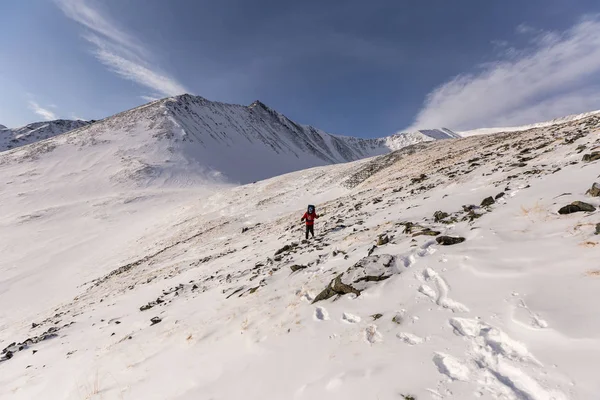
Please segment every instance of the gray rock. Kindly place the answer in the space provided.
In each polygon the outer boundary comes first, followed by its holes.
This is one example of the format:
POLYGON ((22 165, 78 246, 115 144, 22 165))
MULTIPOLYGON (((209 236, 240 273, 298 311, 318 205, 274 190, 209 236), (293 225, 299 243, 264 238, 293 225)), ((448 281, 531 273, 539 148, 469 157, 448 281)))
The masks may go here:
POLYGON ((585 154, 582 159, 582 161, 586 162, 590 162, 598 160, 600 160, 600 151, 596 151, 589 154, 585 154))
POLYGON ((439 222, 448 217, 449 215, 448 213, 441 211, 436 211, 434 214, 434 218, 435 222, 439 222))
POLYGON ((314 304, 319 301, 328 299, 336 295, 342 295, 351 293, 359 296, 362 291, 373 285, 373 282, 378 282, 389 278, 395 273, 399 272, 394 268, 395 264, 395 257, 385 254, 365 257, 351 267, 345 272, 339 275, 331 281, 328 285, 313 301, 314 304))
POLYGON ((463 237, 462 237, 441 236, 436 238, 436 242, 441 245, 453 245, 461 243, 467 240, 463 237))
POLYGON ((596 183, 593 183, 592 187, 585 193, 593 197, 600 197, 600 184, 596 183))
POLYGON ((377 246, 381 246, 389 243, 389 239, 388 235, 379 235, 378 239, 377 246))
POLYGON ((589 212, 593 212, 597 209, 592 205, 581 201, 575 201, 571 204, 578 207, 582 210, 581 211, 589 212))
POLYGON ((163 320, 162 319, 158 317, 152 317, 154 318, 150 318, 152 319, 150 320, 152 324, 151 325, 151 326, 159 323, 163 320))
POLYGON ((301 265, 293 265, 289 267, 291 269, 293 273, 294 272, 307 268, 307 266, 301 265))
POLYGON ((505 192, 502 192, 498 193, 495 197, 496 200, 505 196, 505 192))
POLYGON ((486 198, 481 202, 481 206, 484 207, 488 207, 495 203, 495 201, 493 197, 490 196, 486 198))

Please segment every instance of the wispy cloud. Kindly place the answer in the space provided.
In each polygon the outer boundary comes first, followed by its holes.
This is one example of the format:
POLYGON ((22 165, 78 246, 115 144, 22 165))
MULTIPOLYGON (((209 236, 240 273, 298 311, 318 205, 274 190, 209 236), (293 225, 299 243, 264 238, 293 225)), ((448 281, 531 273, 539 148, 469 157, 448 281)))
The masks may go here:
POLYGON ((565 32, 544 32, 522 25, 516 29, 520 34, 532 34, 532 46, 528 49, 519 51, 496 62, 487 64, 477 73, 457 76, 430 92, 409 130, 443 126, 459 130, 483 127, 502 126, 530 123, 600 108, 599 84, 597 79, 600 74, 600 18, 596 16, 587 16, 565 32))
POLYGON ((150 60, 152 56, 139 40, 123 30, 113 21, 99 10, 93 7, 85 0, 55 0, 66 16, 84 26, 87 30, 83 37, 92 45, 93 53, 99 61, 119 76, 137 83, 161 95, 168 96, 176 95, 188 92, 186 88, 176 80, 151 65, 150 60))
POLYGON ((42 107, 37 103, 34 101, 29 101, 29 108, 37 114, 46 120, 53 120, 57 119, 57 116, 51 111, 42 107))

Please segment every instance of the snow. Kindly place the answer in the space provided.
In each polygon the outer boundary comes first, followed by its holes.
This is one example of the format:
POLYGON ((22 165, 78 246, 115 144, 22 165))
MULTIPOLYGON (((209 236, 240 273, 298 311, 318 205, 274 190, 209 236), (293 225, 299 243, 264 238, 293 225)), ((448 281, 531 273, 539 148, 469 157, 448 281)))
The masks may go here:
MULTIPOLYGON (((0 398, 15 399, 397 399, 409 394, 418 399, 591 399, 600 392, 597 374, 600 357, 600 315, 597 311, 600 247, 594 228, 600 211, 558 215, 557 209, 578 199, 599 207, 600 200, 584 194, 598 178, 598 162, 582 162, 582 156, 600 148, 600 118, 595 116, 527 131, 421 143, 386 156, 302 170, 237 187, 213 175, 206 164, 193 163, 191 148, 181 145, 193 122, 174 119, 184 132, 157 141, 161 123, 173 130, 167 103, 159 101, 72 133, 0 154, 0 201, 5 210, 0 217, 0 349, 8 348, 12 356, 0 362, 0 398), (316 222, 317 239, 303 244, 300 217, 310 202, 322 216, 316 222), (363 291, 313 302, 338 276, 363 291), (447 246, 439 244, 429 232, 465 237, 465 242, 447 246), (480 207, 482 199, 502 192, 507 194, 488 207, 480 207), (445 223, 433 220, 437 210, 449 213, 445 223), (388 235, 389 243, 377 245, 379 235, 388 235), (292 264, 307 267, 292 273, 292 264), (286 244, 291 249, 274 256, 286 244)), ((219 138, 237 148, 231 132, 219 138)), ((236 171, 213 167, 225 175, 236 171)))
POLYGON ((482 128, 457 132, 461 137, 465 137, 503 132, 512 132, 523 131, 536 128, 550 127, 556 125, 577 121, 600 114, 600 110, 578 114, 571 115, 551 120, 533 124, 518 126, 508 127, 482 128))

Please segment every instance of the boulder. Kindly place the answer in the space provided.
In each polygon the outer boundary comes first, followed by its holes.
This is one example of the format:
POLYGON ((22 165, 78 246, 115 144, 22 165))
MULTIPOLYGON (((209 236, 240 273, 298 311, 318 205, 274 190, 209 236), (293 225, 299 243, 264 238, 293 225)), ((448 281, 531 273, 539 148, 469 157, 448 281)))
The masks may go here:
POLYGON ((335 277, 328 285, 313 301, 314 304, 319 301, 328 299, 336 295, 342 295, 351 293, 359 296, 363 290, 367 289, 375 283, 389 278, 394 274, 399 272, 395 267, 395 258, 389 254, 368 256, 359 261, 345 272, 335 277))
POLYGON ((294 272, 307 268, 307 266, 301 265, 293 265, 289 267, 291 269, 293 273, 294 272))
POLYGON ((574 201, 574 202, 559 209, 558 213, 563 215, 568 214, 579 212, 593 212, 597 209, 592 205, 584 202, 578 201, 574 201))
POLYGON ((441 211, 436 211, 434 214, 434 220, 435 222, 439 222, 448 217, 449 215, 448 213, 441 211))
POLYGON ((453 245, 461 243, 467 240, 463 237, 462 237, 441 236, 440 236, 436 238, 436 242, 441 245, 453 245))
POLYGON ((598 160, 600 160, 600 151, 596 151, 589 154, 585 154, 582 159, 582 161, 586 162, 590 162, 598 160))
POLYGON ((595 229, 595 233, 596 235, 600 235, 600 223, 597 223, 595 229))
POLYGON ((481 206, 484 207, 488 207, 495 203, 494 197, 490 196, 481 201, 481 206))
POLYGON ((442 233, 441 232, 432 230, 429 228, 425 228, 421 231, 413 234, 412 237, 421 236, 419 235, 433 236, 437 236, 442 233))
POLYGON ((505 192, 501 192, 499 193, 495 196, 495 200, 496 200, 505 196, 505 192))
POLYGON ((379 235, 377 243, 377 246, 381 246, 389 243, 389 239, 388 235, 379 235))
POLYGON ((582 211, 589 212, 593 212, 597 209, 592 205, 581 201, 575 201, 571 204, 579 207, 582 211))
POLYGON ((159 323, 163 320, 162 319, 158 317, 154 317, 149 321, 151 321, 151 325, 154 325, 159 323))
POLYGON ((600 184, 596 183, 593 183, 592 187, 585 193, 593 197, 600 197, 600 184))

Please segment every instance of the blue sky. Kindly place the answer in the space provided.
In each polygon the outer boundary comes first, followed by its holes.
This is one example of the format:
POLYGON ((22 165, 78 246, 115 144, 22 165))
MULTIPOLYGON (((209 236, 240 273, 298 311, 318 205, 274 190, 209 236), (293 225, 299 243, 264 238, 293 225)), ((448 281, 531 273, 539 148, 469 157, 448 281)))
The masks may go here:
POLYGON ((172 0, 2 0, 0 8, 0 114, 0 123, 12 127, 43 119, 62 118, 99 119, 161 97, 187 92, 218 101, 246 104, 258 99, 293 119, 333 133, 366 137, 383 136, 407 129, 444 126, 455 130, 529 123, 600 108, 600 16, 600 3, 596 0, 507 0, 499 1, 459 0, 317 1, 287 2, 271 0, 172 0))

